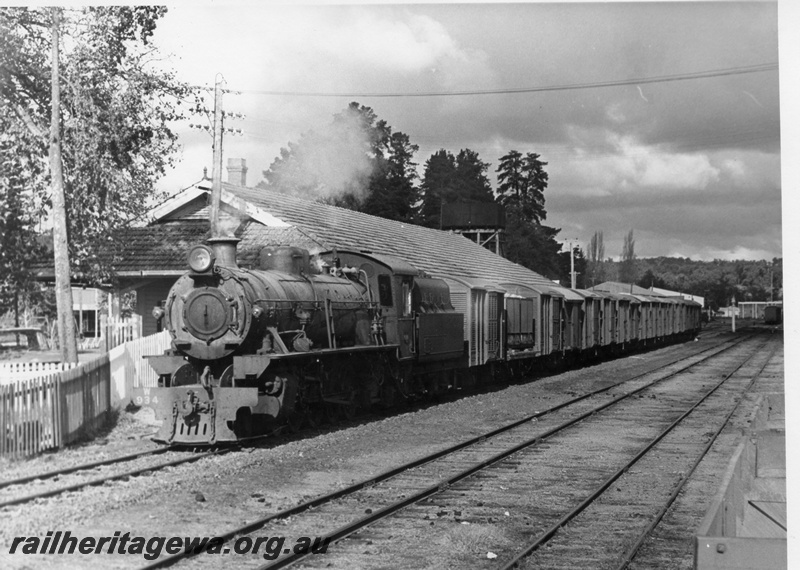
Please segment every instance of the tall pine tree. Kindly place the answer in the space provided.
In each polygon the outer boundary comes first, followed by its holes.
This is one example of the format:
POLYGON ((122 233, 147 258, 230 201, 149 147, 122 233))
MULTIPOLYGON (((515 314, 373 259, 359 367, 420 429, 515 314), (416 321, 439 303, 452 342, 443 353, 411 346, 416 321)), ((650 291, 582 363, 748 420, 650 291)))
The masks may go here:
POLYGON ((420 214, 420 223, 429 227, 440 228, 440 213, 443 205, 461 202, 494 202, 494 195, 487 174, 489 164, 481 160, 477 152, 463 148, 456 157, 448 151, 441 149, 432 155, 426 163, 421 186, 422 203, 420 214))

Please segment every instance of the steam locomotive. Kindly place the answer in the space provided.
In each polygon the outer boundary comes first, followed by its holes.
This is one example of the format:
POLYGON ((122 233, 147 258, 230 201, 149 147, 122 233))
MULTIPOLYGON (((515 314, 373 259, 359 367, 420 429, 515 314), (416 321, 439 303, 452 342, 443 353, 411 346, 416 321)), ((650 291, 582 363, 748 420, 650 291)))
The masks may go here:
POLYGON ((511 374, 524 374, 539 365, 549 365, 627 350, 695 333, 700 325, 700 306, 682 299, 592 292, 451 275, 430 276, 401 259, 368 251, 327 251, 311 257, 308 251, 288 246, 262 248, 257 269, 239 267, 236 260, 236 238, 212 238, 188 251, 189 271, 179 278, 154 314, 172 335, 172 348, 164 354, 146 357, 159 377, 159 386, 151 391, 161 426, 156 438, 167 443, 196 444, 236 441, 261 434, 281 424, 294 429, 303 423, 346 416, 375 404, 388 407, 416 395, 469 387, 511 374))

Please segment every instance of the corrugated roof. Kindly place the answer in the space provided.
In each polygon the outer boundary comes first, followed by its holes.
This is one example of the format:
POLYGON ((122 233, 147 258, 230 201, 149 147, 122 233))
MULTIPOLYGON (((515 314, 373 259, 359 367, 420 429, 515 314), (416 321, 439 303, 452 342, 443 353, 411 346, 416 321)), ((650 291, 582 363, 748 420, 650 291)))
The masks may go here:
POLYGON ((591 291, 597 291, 615 293, 623 293, 650 296, 661 297, 666 296, 633 284, 609 281, 608 281, 590 288, 591 291))
POLYGON ((512 281, 544 285, 561 290, 559 286, 541 275, 497 255, 461 235, 404 223, 294 197, 263 189, 241 187, 223 183, 223 189, 285 221, 308 232, 331 248, 372 251, 398 257, 434 276, 457 276, 484 279, 495 282, 512 281))
MULTIPOLYGON (((238 248, 238 262, 244 266, 257 266, 260 248, 272 245, 293 245, 305 248, 314 253, 335 248, 341 250, 364 251, 396 257, 433 276, 442 277, 449 276, 500 283, 508 282, 545 287, 562 292, 564 288, 535 272, 501 257, 461 235, 381 218, 358 212, 262 189, 241 187, 223 183, 223 190, 233 205, 223 205, 223 216, 228 218, 230 228, 236 227, 235 235, 241 239, 238 248)), ((190 199, 176 202, 173 211, 162 210, 160 219, 146 226, 127 228, 123 238, 123 250, 118 253, 114 268, 121 274, 151 273, 180 271, 186 269, 186 253, 191 246, 210 237, 209 222, 197 214, 207 207, 207 189, 200 186, 201 194, 193 187, 190 199)))

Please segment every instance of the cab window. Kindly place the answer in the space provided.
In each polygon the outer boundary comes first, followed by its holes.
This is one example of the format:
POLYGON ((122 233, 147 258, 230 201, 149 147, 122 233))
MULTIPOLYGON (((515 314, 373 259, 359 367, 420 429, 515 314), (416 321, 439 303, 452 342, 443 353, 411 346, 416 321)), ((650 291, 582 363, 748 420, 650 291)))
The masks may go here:
POLYGON ((390 275, 384 274, 378 275, 378 285, 379 301, 382 306, 393 306, 391 279, 390 275))
POLYGON ((402 285, 403 300, 402 315, 405 316, 410 316, 412 313, 412 292, 411 294, 412 285, 409 279, 404 279, 402 285))

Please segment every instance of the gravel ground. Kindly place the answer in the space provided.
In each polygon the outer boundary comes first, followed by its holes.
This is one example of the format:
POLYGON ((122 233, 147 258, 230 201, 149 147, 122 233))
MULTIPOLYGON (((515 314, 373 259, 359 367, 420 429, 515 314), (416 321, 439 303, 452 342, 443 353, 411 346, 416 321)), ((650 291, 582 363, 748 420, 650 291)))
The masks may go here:
MULTIPOLYGON (((7 554, 14 536, 44 536, 49 531, 70 531, 73 536, 112 536, 117 531, 147 538, 159 536, 211 536, 349 484, 570 398, 576 394, 648 368, 711 343, 705 334, 699 340, 592 366, 535 381, 379 419, 369 418, 331 430, 307 431, 299 437, 279 438, 267 445, 164 470, 150 476, 141 476, 0 511, 0 568, 140 568, 145 562, 141 556, 112 554, 58 556, 7 554)), ((90 444, 16 464, 2 465, 2 480, 101 458, 103 454, 126 454, 154 445, 141 437, 154 429, 143 412, 120 415, 118 426, 103 437, 107 445, 90 444)), ((220 567, 235 564, 235 555, 203 557, 202 564, 220 567)))

